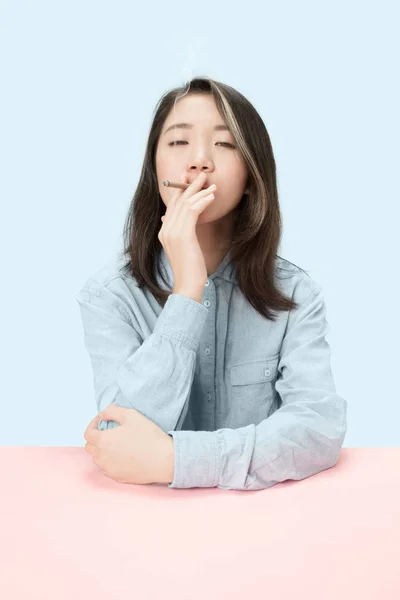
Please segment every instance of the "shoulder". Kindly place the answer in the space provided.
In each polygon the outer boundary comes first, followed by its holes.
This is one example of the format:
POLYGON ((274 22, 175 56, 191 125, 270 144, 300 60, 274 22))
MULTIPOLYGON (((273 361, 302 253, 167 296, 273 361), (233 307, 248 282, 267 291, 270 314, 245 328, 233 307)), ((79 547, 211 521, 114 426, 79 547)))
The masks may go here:
POLYGON ((114 259, 92 273, 82 285, 79 291, 101 291, 105 288, 107 288, 111 285, 117 285, 129 278, 123 267, 125 263, 120 259, 114 259))
POLYGON ((76 295, 76 300, 80 303, 82 302, 99 303, 103 306, 116 307, 126 316, 128 307, 131 303, 132 297, 137 295, 139 289, 136 280, 129 274, 125 268, 125 260, 118 258, 109 262, 94 272, 87 278, 79 289, 76 295))
POLYGON ((322 285, 310 275, 307 271, 285 259, 277 255, 275 266, 275 272, 276 282, 281 291, 301 305, 305 304, 318 294, 322 295, 322 285))

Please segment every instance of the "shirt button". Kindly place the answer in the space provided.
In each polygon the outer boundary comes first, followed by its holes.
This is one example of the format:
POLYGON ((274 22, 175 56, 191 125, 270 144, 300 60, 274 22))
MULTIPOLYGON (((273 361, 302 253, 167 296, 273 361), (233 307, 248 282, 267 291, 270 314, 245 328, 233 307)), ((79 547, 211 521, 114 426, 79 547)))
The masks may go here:
POLYGON ((210 280, 208 278, 205 285, 207 288, 210 284, 210 280))
POLYGON ((270 376, 271 372, 270 369, 266 369, 264 372, 265 376, 270 376))
POLYGON ((204 306, 209 307, 211 304, 212 303, 208 300, 205 300, 204 302, 204 306))
POLYGON ((205 350, 205 354, 208 355, 212 352, 211 351, 210 348, 206 348, 205 350))

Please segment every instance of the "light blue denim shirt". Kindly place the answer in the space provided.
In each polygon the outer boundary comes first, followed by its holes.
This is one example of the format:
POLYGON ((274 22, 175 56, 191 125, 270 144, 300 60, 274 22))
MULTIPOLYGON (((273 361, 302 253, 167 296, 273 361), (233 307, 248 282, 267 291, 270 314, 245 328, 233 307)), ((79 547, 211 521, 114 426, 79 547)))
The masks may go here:
MULTIPOLYGON (((208 277, 200 303, 180 294, 171 294, 163 309, 146 288, 140 289, 134 278, 119 271, 123 265, 120 258, 104 267, 88 278, 76 297, 81 311, 85 346, 91 360, 96 405, 99 412, 112 403, 127 408, 134 408, 154 422, 174 439, 175 468, 173 481, 167 486, 177 488, 214 487, 229 490, 260 490, 289 479, 298 480, 311 476, 336 464, 346 432, 347 401, 337 394, 330 364, 330 347, 325 337, 329 330, 326 307, 320 284, 284 258, 276 257, 277 283, 282 291, 300 304, 298 309, 279 313, 274 323, 261 316, 242 295, 228 251, 217 270, 208 277)), ((161 264, 170 287, 166 287, 157 274, 157 281, 162 289, 173 289, 173 274, 167 255, 162 247, 161 264)), ((99 430, 119 425, 116 421, 100 420, 99 430)))

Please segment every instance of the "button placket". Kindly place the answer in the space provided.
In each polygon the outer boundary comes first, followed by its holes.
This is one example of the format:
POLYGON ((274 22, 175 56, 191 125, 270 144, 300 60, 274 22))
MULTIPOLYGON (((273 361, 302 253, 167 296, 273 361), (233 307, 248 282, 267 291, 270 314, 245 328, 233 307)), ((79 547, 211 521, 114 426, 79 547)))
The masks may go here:
MULTIPOLYGON (((208 403, 211 404, 212 402, 212 394, 210 393, 206 393, 206 398, 208 403)), ((211 301, 207 299, 203 301, 203 305, 208 308, 211 306, 211 301)), ((211 349, 210 347, 205 347, 204 354, 208 357, 211 353, 211 349)), ((209 287, 211 282, 212 281, 208 278, 205 284, 205 287, 209 287)))

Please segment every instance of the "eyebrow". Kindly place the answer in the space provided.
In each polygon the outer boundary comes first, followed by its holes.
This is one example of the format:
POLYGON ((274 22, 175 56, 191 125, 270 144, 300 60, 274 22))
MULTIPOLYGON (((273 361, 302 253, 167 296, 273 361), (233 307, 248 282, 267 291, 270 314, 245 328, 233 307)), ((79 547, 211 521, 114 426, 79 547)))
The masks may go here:
MULTIPOLYGON (((163 135, 165 135, 169 130, 177 128, 187 129, 191 129, 193 128, 193 124, 183 122, 181 123, 177 123, 170 126, 166 129, 163 135)), ((217 125, 212 128, 216 131, 226 130, 230 131, 228 127, 224 124, 220 124, 222 125, 217 125)))

